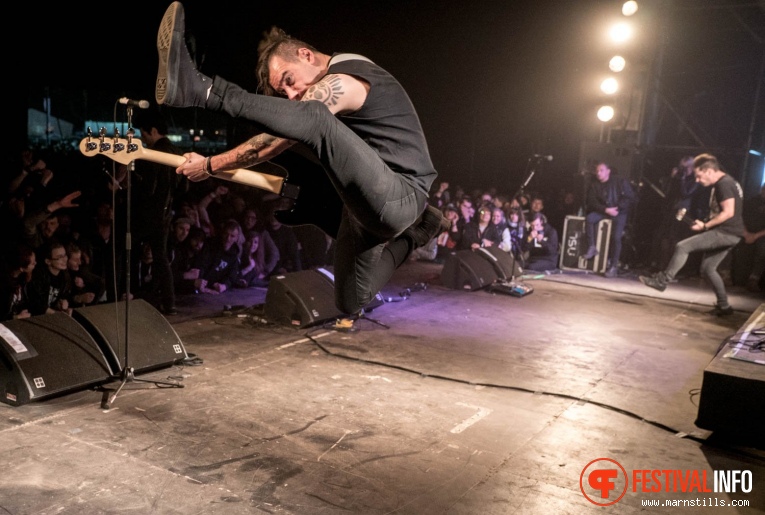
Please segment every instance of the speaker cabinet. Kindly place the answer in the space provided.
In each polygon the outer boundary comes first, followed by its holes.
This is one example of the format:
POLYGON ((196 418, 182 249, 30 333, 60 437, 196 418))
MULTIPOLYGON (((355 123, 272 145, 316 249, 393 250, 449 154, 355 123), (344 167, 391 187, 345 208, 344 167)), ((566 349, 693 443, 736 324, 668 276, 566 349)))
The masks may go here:
POLYGON ((740 436, 745 436, 756 444, 762 444, 762 436, 765 432, 765 365, 762 360, 762 352, 758 351, 754 343, 762 340, 762 335, 757 333, 765 326, 765 303, 762 303, 753 313, 744 325, 720 347, 716 355, 704 370, 701 390, 698 405, 698 415, 695 425, 702 428, 740 436))
MULTIPOLYGON (((336 307, 334 299, 334 275, 328 268, 318 268, 289 273, 271 278, 266 296, 264 311, 266 318, 275 323, 303 328, 347 316, 336 307)), ((370 303, 364 307, 364 311, 370 311, 384 304, 383 296, 378 292, 370 303)))
POLYGON ((604 273, 607 267, 612 223, 610 219, 604 219, 599 222, 596 228, 596 240, 595 244, 599 254, 589 261, 582 258, 588 250, 589 244, 586 233, 586 218, 578 216, 566 216, 564 223, 564 229, 560 259, 560 268, 564 270, 588 270, 599 273, 604 273))
POLYGON ((0 323, 0 401, 16 406, 105 383, 117 372, 109 363, 101 347, 81 325, 63 312, 36 316, 25 319, 10 320, 0 323))
POLYGON ((471 250, 459 250, 451 253, 444 262, 441 277, 442 284, 447 288, 471 291, 482 289, 497 281, 500 277, 494 264, 481 253, 471 250))
POLYGON ((334 300, 334 276, 324 269, 310 269, 272 277, 269 283, 265 301, 264 313, 267 319, 275 323, 296 326, 302 328, 344 316, 336 307, 334 300))
POLYGON ((495 270, 499 279, 505 281, 509 281, 522 275, 523 271, 513 255, 496 247, 478 248, 474 252, 490 262, 495 270))
POLYGON ((171 366, 178 361, 189 357, 178 335, 161 313, 145 300, 136 299, 129 301, 129 322, 127 336, 125 329, 125 302, 102 304, 75 309, 71 317, 81 324, 93 337, 101 347, 112 369, 120 372, 125 366, 126 350, 128 364, 136 373, 140 373, 171 366), (126 344, 126 335, 129 340, 126 344))

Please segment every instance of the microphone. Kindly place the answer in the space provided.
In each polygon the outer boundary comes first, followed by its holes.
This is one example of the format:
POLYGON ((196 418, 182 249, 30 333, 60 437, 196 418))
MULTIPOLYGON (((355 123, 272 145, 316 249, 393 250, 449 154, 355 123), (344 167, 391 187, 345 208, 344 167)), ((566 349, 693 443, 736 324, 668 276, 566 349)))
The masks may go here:
POLYGON ((542 160, 551 161, 553 160, 553 156, 552 155, 534 154, 533 157, 542 160))
POLYGON ((126 105, 132 107, 137 107, 143 109, 147 109, 150 105, 147 100, 134 100, 126 97, 122 97, 117 101, 121 104, 126 105))

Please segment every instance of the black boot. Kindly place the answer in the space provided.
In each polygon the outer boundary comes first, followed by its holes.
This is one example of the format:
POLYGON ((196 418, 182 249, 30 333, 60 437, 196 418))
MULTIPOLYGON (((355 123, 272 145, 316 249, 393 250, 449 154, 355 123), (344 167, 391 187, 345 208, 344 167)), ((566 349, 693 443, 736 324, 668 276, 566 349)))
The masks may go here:
POLYGON ((445 218, 440 210, 434 206, 428 205, 419 219, 411 226, 404 231, 403 235, 411 239, 413 243, 413 249, 425 246, 434 238, 443 231, 447 231, 450 227, 450 222, 445 218))
POLYGON ((156 83, 155 96, 157 103, 175 107, 205 107, 207 96, 207 90, 212 86, 212 79, 200 73, 197 69, 186 46, 184 37, 185 27, 185 18, 183 6, 180 2, 174 1, 167 9, 162 19, 157 36, 157 46, 159 57, 159 66, 156 83))
POLYGON ((716 303, 711 311, 708 312, 709 314, 720 317, 724 317, 732 315, 734 312, 733 308, 729 305, 725 306, 726 307, 721 307, 719 303, 716 303))
POLYGON ((586 260, 590 260, 592 259, 599 254, 599 252, 595 246, 589 246, 588 250, 584 256, 581 257, 586 260))
POLYGON ((668 278, 664 272, 659 272, 651 276, 639 276, 639 280, 644 284, 659 291, 663 292, 667 288, 668 278))

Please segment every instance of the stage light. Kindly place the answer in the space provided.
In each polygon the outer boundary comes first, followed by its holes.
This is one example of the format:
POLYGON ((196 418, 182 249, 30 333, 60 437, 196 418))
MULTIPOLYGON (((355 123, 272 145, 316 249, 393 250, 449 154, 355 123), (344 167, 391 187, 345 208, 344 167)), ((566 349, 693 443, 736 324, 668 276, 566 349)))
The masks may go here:
POLYGON ((607 122, 614 118, 614 107, 606 105, 599 108, 597 112, 597 116, 599 120, 603 122, 607 122))
POLYGON ((608 95, 612 95, 618 91, 619 87, 618 81, 614 77, 609 77, 604 80, 601 84, 600 88, 602 92, 608 95))
POLYGON ((624 22, 620 22, 612 26, 609 31, 609 35, 614 42, 618 43, 622 43, 628 40, 632 35, 632 29, 630 25, 624 22))
POLYGON ((625 16, 631 16, 635 14, 638 10, 638 6, 637 2, 633 0, 629 0, 624 3, 622 7, 622 14, 625 16))
POLYGON ((609 68, 614 72, 619 72, 623 71, 626 65, 626 60, 621 56, 617 55, 613 56, 609 62, 609 68))

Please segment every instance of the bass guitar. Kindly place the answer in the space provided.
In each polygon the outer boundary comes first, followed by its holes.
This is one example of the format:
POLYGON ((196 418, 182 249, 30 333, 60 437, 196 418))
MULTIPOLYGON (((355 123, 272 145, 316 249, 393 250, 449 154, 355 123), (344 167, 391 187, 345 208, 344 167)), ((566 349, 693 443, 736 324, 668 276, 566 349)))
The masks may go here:
MULTIPOLYGON (((342 201, 323 170, 320 166, 304 159, 297 168, 300 173, 289 173, 286 168, 271 162, 262 163, 249 168, 217 172, 213 177, 253 187, 278 195, 290 201, 290 208, 276 211, 275 216, 280 223, 290 226, 315 225, 332 238, 336 238, 343 206, 342 201)), ((127 138, 110 138, 103 135, 97 137, 91 136, 83 138, 78 145, 82 154, 89 157, 104 156, 116 162, 126 165, 135 160, 145 160, 175 168, 183 164, 186 160, 183 156, 145 148, 139 139, 127 138)))

